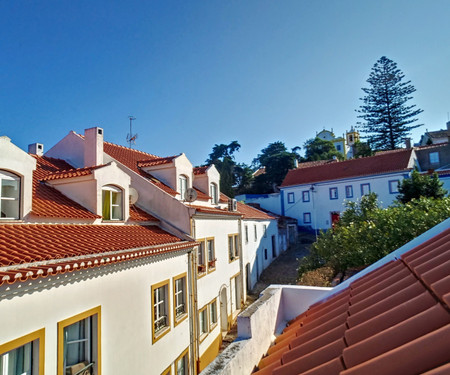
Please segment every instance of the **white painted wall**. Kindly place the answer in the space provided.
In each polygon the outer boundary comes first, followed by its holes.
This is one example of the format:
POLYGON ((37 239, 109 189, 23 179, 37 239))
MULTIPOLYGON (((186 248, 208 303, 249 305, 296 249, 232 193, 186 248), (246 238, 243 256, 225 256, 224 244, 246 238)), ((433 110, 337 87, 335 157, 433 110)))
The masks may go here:
POLYGON ((205 174, 199 175, 194 175, 194 181, 193 186, 197 188, 201 191, 209 195, 210 193, 210 185, 214 182, 217 186, 218 190, 218 194, 220 194, 220 175, 218 171, 214 165, 210 165, 207 169, 205 174))
POLYGON ((82 137, 77 134, 73 131, 70 131, 68 135, 66 136, 50 149, 45 153, 45 156, 55 158, 62 159, 71 165, 76 168, 80 168, 84 167, 84 141, 82 137))
POLYGON ((169 366, 189 345, 189 322, 188 318, 174 328, 173 315, 171 311, 171 331, 152 345, 152 326, 151 285, 170 279, 170 310, 173 305, 173 292, 172 277, 187 272, 188 262, 186 253, 178 253, 165 260, 162 256, 124 262, 118 264, 36 280, 23 285, 0 286, 0 345, 45 327, 45 375, 56 375, 57 347, 57 322, 101 305, 101 326, 102 374, 159 374, 169 366), (170 261, 170 267, 162 266, 170 261))
POLYGON ((0 169, 16 174, 21 178, 21 196, 20 217, 23 218, 30 213, 32 206, 32 192, 33 172, 36 168, 36 160, 31 156, 13 144, 9 138, 5 136, 0 136, 0 169))

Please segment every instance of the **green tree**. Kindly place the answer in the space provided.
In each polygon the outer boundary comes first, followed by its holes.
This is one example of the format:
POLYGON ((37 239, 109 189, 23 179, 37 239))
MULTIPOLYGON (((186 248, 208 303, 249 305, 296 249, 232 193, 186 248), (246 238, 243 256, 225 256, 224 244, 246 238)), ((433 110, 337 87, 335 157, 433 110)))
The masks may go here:
POLYGON ((365 142, 356 141, 353 146, 354 152, 353 156, 354 158, 361 157, 373 156, 373 152, 371 149, 369 144, 365 142))
POLYGON ((234 197, 234 191, 233 187, 236 182, 235 170, 236 164, 233 154, 240 149, 240 145, 237 141, 233 141, 229 144, 214 144, 212 151, 209 155, 209 157, 206 161, 207 165, 214 164, 219 172, 221 177, 220 184, 220 191, 230 197, 234 197))
POLYGON ((397 67, 396 63, 384 56, 383 56, 374 65, 367 81, 371 87, 362 89, 366 95, 359 99, 364 102, 357 111, 360 115, 358 115, 363 121, 358 123, 362 132, 366 133, 370 143, 375 149, 382 149, 387 150, 397 148, 405 139, 409 135, 411 130, 422 125, 422 124, 411 125, 418 120, 416 116, 423 112, 421 109, 415 109, 416 105, 407 105, 406 103, 412 98, 411 94, 417 90, 411 85, 409 81, 403 82, 404 75, 397 67))
POLYGON ((250 192, 253 180, 253 171, 249 166, 244 163, 240 163, 235 166, 234 170, 235 174, 235 182, 234 191, 235 195, 244 194, 250 192))
POLYGON ((295 168, 295 160, 299 157, 297 153, 298 147, 295 147, 290 153, 283 142, 278 141, 269 144, 266 148, 262 149, 260 154, 253 160, 253 165, 257 168, 265 168, 265 173, 259 175, 255 177, 252 192, 257 193, 270 193, 276 191, 277 187, 281 184, 289 169, 295 168))
POLYGON ((416 169, 412 173, 410 178, 406 178, 401 181, 398 189, 400 194, 397 198, 400 203, 407 203, 413 199, 417 199, 421 197, 430 197, 439 199, 444 197, 448 192, 443 187, 443 183, 435 172, 431 175, 420 174, 416 169))
POLYGON ((326 140, 317 137, 312 139, 307 140, 304 145, 305 153, 305 160, 307 161, 328 160, 336 157, 341 160, 343 159, 343 155, 338 151, 336 149, 332 141, 326 140))

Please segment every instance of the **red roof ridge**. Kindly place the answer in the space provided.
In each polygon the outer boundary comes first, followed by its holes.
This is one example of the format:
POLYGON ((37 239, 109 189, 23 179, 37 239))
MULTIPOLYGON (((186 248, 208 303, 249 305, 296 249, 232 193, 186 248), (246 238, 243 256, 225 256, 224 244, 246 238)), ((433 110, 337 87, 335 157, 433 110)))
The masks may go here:
POLYGON ((194 175, 198 175, 205 174, 207 169, 212 165, 203 165, 205 166, 194 167, 193 170, 194 175))
POLYGON ((181 155, 176 155, 174 156, 162 157, 158 157, 151 159, 139 160, 137 161, 137 165, 139 168, 159 165, 171 163, 176 157, 180 156, 181 155))
POLYGON ((110 142, 105 141, 103 142, 112 146, 118 147, 128 151, 130 151, 134 153, 144 154, 153 158, 159 158, 159 156, 152 154, 148 153, 144 151, 133 149, 132 148, 121 145, 120 145, 110 142))
POLYGON ((101 168, 110 164, 109 162, 108 164, 104 164, 96 166, 77 168, 50 173, 48 175, 41 179, 41 181, 60 179, 75 177, 87 175, 91 175, 93 170, 101 168))

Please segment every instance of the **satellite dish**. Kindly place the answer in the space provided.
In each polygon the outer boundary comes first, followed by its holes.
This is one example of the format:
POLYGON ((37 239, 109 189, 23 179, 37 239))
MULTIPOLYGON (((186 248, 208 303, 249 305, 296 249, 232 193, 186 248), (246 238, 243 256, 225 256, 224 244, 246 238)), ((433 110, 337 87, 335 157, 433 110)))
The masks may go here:
POLYGON ((192 188, 188 188, 185 193, 185 195, 184 197, 186 202, 192 202, 196 200, 197 198, 197 192, 192 188))
POLYGON ((133 204, 137 202, 139 196, 137 190, 131 187, 129 189, 129 200, 130 204, 133 204))

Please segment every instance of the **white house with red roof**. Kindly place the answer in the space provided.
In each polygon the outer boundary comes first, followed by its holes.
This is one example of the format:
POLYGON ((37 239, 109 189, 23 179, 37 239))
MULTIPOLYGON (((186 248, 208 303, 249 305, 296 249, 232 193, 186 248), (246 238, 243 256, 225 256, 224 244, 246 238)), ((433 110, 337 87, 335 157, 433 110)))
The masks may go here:
POLYGON ((19 149, 6 136, 0 138, 0 374, 83 374, 194 373, 195 343, 192 326, 196 288, 194 268, 196 242, 186 235, 176 235, 163 229, 158 219, 129 202, 130 177, 113 161, 105 161, 96 141, 101 135, 99 127, 86 131, 83 164, 73 165, 64 160, 43 156, 41 143, 32 145, 34 154, 30 155, 19 149))
POLYGON ((195 298, 193 309, 196 313, 192 323, 194 342, 192 357, 196 367, 200 371, 216 357, 220 347, 223 333, 227 332, 236 318, 247 295, 247 290, 252 288, 263 269, 282 251, 286 249, 286 240, 279 235, 276 217, 251 207, 240 204, 220 194, 220 176, 214 165, 194 168, 184 153, 168 157, 161 157, 104 141, 102 128, 92 128, 85 131, 84 135, 71 132, 47 152, 46 156, 61 159, 84 170, 90 149, 97 154, 96 167, 110 162, 128 177, 136 199, 135 206, 150 214, 159 220, 161 227, 179 236, 193 239, 199 243, 193 265, 195 280, 195 298), (252 233, 247 242, 243 236, 246 229, 252 233))

